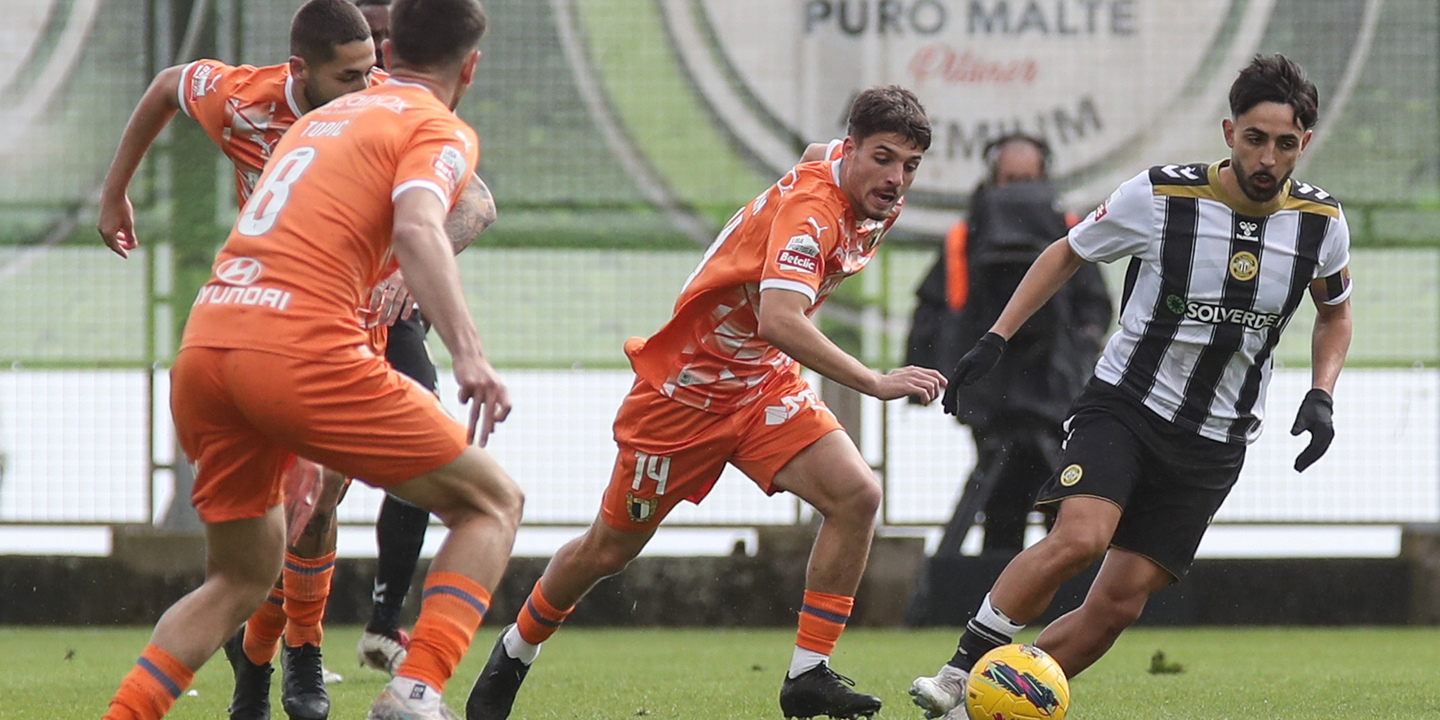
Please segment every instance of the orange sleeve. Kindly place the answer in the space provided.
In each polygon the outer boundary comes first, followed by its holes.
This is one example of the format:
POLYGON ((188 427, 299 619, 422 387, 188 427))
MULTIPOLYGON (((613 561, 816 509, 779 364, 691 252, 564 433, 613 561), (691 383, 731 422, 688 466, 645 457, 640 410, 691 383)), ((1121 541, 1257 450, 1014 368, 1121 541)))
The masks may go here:
POLYGON ((820 199, 803 191, 781 199, 770 229, 759 290, 774 288, 791 290, 806 295, 812 303, 816 300, 824 273, 824 259, 831 254, 839 241, 839 221, 833 209, 820 199))
POLYGON ((946 294, 948 308, 953 311, 963 308, 968 299, 968 260, 967 251, 968 229, 966 222, 962 220, 955 223, 946 234, 944 249, 944 257, 946 265, 946 294))
POLYGON ((235 76, 240 69, 216 60, 202 59, 191 63, 182 70, 179 86, 179 101, 182 109, 187 115, 196 120, 207 134, 217 141, 226 123, 226 102, 234 85, 235 76))
POLYGON ((401 149, 391 194, 392 199, 407 190, 418 187, 436 192, 448 209, 453 206, 478 164, 479 150, 478 138, 470 127, 453 115, 445 117, 438 114, 422 121, 410 135, 401 149))

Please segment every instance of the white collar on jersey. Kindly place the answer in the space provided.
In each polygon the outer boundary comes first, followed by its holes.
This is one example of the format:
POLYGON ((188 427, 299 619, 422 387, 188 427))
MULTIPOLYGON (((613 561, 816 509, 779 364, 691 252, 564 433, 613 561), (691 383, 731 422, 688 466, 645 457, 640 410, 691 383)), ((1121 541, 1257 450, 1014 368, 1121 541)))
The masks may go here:
POLYGON ((303 115, 298 103, 295 98, 294 91, 294 76, 290 74, 287 68, 285 87, 285 98, 290 109, 296 118, 298 118, 303 115))
POLYGON ((422 84, 404 81, 391 76, 384 81, 388 86, 392 84, 398 86, 417 88, 427 90, 430 88, 422 84))

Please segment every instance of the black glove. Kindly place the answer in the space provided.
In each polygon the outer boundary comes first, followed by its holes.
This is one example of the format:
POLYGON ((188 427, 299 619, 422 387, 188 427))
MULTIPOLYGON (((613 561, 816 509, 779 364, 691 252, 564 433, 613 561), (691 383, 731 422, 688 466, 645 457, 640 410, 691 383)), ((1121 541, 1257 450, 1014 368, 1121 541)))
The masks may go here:
POLYGON ((1300 406, 1295 422, 1291 429, 1292 436, 1297 436, 1306 430, 1311 433, 1310 444, 1297 456, 1294 466, 1298 472, 1302 472, 1318 460, 1326 452, 1334 437, 1334 431, 1332 418, 1333 408, 1333 400, 1330 394, 1323 390, 1317 388, 1309 391, 1300 406))
POLYGON ((987 332, 976 344, 973 348, 962 357, 949 377, 946 391, 942 403, 946 414, 959 416, 958 393, 961 386, 972 385, 989 372, 997 364, 1007 345, 1006 339, 993 332, 987 332))

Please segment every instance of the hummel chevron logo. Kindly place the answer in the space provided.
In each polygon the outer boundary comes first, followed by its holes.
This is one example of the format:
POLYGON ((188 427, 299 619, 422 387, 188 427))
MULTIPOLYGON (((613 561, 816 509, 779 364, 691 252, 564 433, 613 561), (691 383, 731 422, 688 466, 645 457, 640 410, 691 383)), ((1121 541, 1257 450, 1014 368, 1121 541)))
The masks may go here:
POLYGON ((1304 182, 1299 182, 1297 188, 1297 194, 1306 195, 1312 195, 1316 198, 1322 200, 1329 198, 1331 196, 1324 190, 1304 182))
POLYGON ((1171 178, 1179 179, 1198 180, 1199 178, 1191 168, 1172 164, 1161 167, 1162 171, 1171 178))

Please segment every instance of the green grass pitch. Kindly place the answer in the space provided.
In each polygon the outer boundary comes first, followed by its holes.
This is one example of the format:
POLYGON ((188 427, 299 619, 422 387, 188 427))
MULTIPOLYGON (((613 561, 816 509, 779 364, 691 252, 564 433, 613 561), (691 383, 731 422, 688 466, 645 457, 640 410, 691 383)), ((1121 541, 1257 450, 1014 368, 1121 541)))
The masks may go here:
MULTIPOLYGON (((1267 718, 1286 720, 1407 719, 1440 717, 1440 629, 1139 629, 1127 632, 1100 663, 1072 682, 1071 719, 1213 720, 1267 718), (1183 674, 1149 675, 1150 657, 1158 648, 1185 667, 1183 674)), ((576 628, 561 632, 547 645, 517 703, 516 720, 646 718, 699 720, 780 718, 776 697, 781 675, 788 664, 793 630, 678 630, 666 629, 594 630, 576 628)), ((114 689, 146 641, 149 629, 3 628, 0 637, 0 720, 100 718, 114 689)), ((886 702, 879 718, 921 718, 904 692, 915 675, 931 673, 952 651, 956 632, 853 629, 842 638, 833 665, 886 702)), ((346 675, 343 683, 331 687, 334 719, 359 719, 385 683, 383 675, 355 668, 354 651, 359 628, 334 626, 326 632, 327 666, 346 675)), ((181 719, 224 718, 230 691, 228 666, 219 654, 195 678, 196 696, 182 697, 169 717, 181 719)), ((483 627, 447 693, 450 706, 458 710, 493 641, 497 626, 483 627)), ((282 719, 276 682, 274 717, 282 719)))

